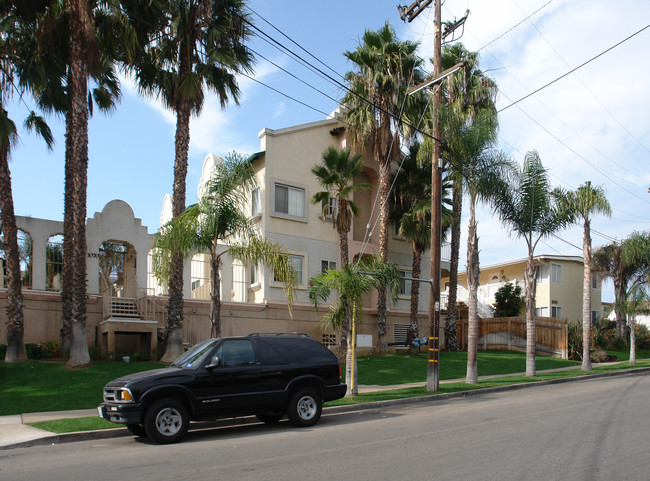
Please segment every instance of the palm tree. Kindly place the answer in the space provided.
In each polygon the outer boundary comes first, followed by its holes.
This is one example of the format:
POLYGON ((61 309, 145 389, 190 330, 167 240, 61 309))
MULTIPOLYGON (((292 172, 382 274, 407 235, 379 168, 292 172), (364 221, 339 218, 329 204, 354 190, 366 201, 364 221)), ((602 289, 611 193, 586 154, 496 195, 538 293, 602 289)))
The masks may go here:
MULTIPOLYGON (((423 61, 416 53, 418 42, 399 41, 392 27, 387 23, 377 31, 367 30, 362 37, 362 41, 355 51, 348 51, 343 54, 354 63, 356 70, 345 74, 349 89, 341 102, 347 109, 346 119, 351 128, 353 149, 360 151, 371 143, 372 152, 379 165, 379 252, 381 260, 386 262, 388 257, 389 202, 391 162, 399 157, 399 135, 402 110, 409 108, 409 104, 417 103, 417 95, 405 96, 409 85, 414 85, 422 80, 422 73, 419 68, 423 61)), ((378 329, 377 352, 382 354, 387 352, 386 329, 386 289, 378 289, 378 329)))
MULTIPOLYGON (((476 123, 486 124, 496 132, 497 126, 496 110, 494 104, 497 91, 496 83, 479 69, 478 52, 468 52, 460 42, 446 47, 442 53, 442 68, 447 69, 463 60, 465 63, 464 67, 448 78, 444 85, 445 103, 442 110, 443 131, 446 139, 455 139, 465 129, 476 123)), ((443 153, 448 165, 449 174, 453 183, 452 203, 453 219, 451 233, 450 281, 445 322, 445 345, 448 350, 458 350, 456 319, 457 315, 457 291, 461 228, 463 185, 462 166, 467 161, 465 150, 460 142, 451 141, 443 153)))
POLYGON ((224 162, 216 165, 214 173, 206 186, 205 193, 197 204, 188 207, 184 213, 163 226, 154 243, 154 265, 156 274, 159 280, 168 279, 174 253, 180 252, 185 259, 195 253, 208 252, 210 259, 211 337, 221 337, 220 293, 222 257, 226 254, 254 265, 261 263, 271 268, 276 279, 284 284, 290 309, 294 296, 295 274, 290 256, 281 246, 259 236, 252 226, 251 221, 244 208, 244 203, 255 184, 255 173, 250 163, 243 157, 233 152, 224 162))
MULTIPOLYGON (((5 102, 14 90, 20 95, 30 87, 26 76, 21 75, 25 68, 23 55, 27 41, 34 29, 34 20, 39 11, 39 6, 31 5, 17 5, 13 2, 7 3, 3 2, 0 6, 3 22, 3 32, 0 36, 0 207, 1 231, 4 235, 3 248, 5 252, 5 264, 8 278, 7 301, 7 350, 4 362, 17 362, 27 360, 23 341, 24 329, 22 285, 16 222, 14 210, 9 160, 12 148, 18 140, 17 127, 4 108, 5 102)), ((51 131, 43 119, 32 111, 25 121, 25 127, 36 131, 46 142, 47 146, 51 149, 53 142, 51 131)))
POLYGON ((626 296, 625 302, 622 305, 616 306, 625 316, 627 319, 628 328, 630 329, 630 346, 629 365, 636 365, 636 316, 642 314, 646 314, 650 313, 650 296, 647 290, 647 283, 645 284, 636 284, 631 287, 626 296))
POLYGON ((493 207, 504 225, 510 228, 513 234, 524 239, 528 249, 528 261, 525 273, 526 316, 527 331, 526 360, 526 376, 536 375, 535 362, 535 303, 537 270, 533 260, 534 251, 539 241, 552 235, 571 223, 574 219, 559 204, 556 192, 552 191, 546 171, 536 150, 526 153, 522 169, 512 169, 504 189, 493 198, 493 207))
MULTIPOLYGON (((352 217, 359 215, 359 208, 351 198, 355 190, 373 187, 368 183, 353 183, 356 176, 362 172, 363 164, 360 153, 352 156, 349 150, 343 150, 339 151, 333 147, 329 147, 323 154, 322 158, 323 162, 313 167, 312 172, 316 177, 322 187, 327 190, 318 192, 312 196, 312 203, 322 203, 324 219, 334 200, 333 227, 337 230, 339 237, 339 257, 341 266, 347 265, 349 261, 348 242, 348 236, 351 226, 352 217)), ((340 348, 347 351, 347 341, 350 337, 350 326, 348 318, 343 324, 340 348)))
MULTIPOLYGON (((423 163, 418 162, 418 157, 420 150, 420 144, 415 143, 410 146, 408 155, 403 159, 399 169, 394 175, 393 183, 395 187, 393 191, 392 217, 398 224, 398 234, 411 243, 412 253, 412 278, 420 278, 421 268, 421 256, 430 245, 431 221, 431 166, 430 157, 423 163)), ((420 287, 419 282, 412 282, 411 287, 409 339, 419 338, 419 331, 418 312, 420 287)))
POLYGON ((323 316, 323 324, 338 329, 351 312, 351 342, 347 345, 346 362, 346 373, 347 395, 356 396, 358 392, 355 346, 356 336, 356 326, 363 316, 363 295, 373 289, 390 288, 393 300, 397 300, 399 291, 400 275, 396 265, 391 263, 384 263, 375 257, 358 262, 345 264, 338 269, 330 269, 315 276, 310 280, 309 295, 316 309, 320 303, 327 302, 332 289, 338 290, 338 298, 330 307, 329 311, 323 316))
MULTIPOLYGON (((130 66, 135 72, 140 90, 145 94, 154 95, 161 99, 164 105, 175 112, 177 121, 176 126, 172 213, 174 218, 180 217, 186 209, 186 182, 190 133, 189 123, 191 114, 200 114, 207 90, 216 94, 224 108, 230 99, 238 103, 239 89, 236 78, 237 72, 251 72, 252 58, 250 52, 243 43, 249 36, 248 20, 243 10, 245 2, 240 0, 163 0, 164 14, 157 18, 156 30, 145 45, 141 56, 130 66)), ((162 360, 172 360, 182 353, 183 289, 183 257, 181 252, 175 252, 170 269, 168 319, 166 334, 167 350, 162 360)))
POLYGON ((600 213, 611 217, 611 207, 605 196, 604 187, 592 187, 591 182, 587 181, 575 191, 567 192, 559 198, 567 204, 567 208, 583 221, 583 259, 584 263, 583 286, 583 349, 582 370, 588 371, 592 370, 590 350, 591 338, 591 284, 592 254, 590 222, 592 214, 600 213))
POLYGON ((616 315, 617 331, 617 338, 623 338, 625 334, 625 316, 624 307, 630 291, 636 285, 643 285, 647 280, 650 274, 650 235, 646 232, 634 232, 622 242, 613 242, 598 249, 592 254, 595 267, 601 271, 605 277, 611 278, 614 286, 615 301, 614 306, 616 315))

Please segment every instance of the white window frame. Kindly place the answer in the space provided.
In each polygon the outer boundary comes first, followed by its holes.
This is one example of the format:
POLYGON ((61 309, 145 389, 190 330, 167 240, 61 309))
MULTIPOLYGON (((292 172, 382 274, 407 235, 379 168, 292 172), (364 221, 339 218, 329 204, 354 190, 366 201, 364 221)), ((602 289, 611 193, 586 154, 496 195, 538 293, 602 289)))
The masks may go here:
POLYGON ((548 317, 548 313, 549 311, 547 306, 542 306, 540 307, 536 307, 535 312, 535 316, 538 317, 548 317))
MULTIPOLYGON (((294 264, 294 268, 296 271, 297 276, 296 283, 296 287, 302 289, 306 288, 306 279, 308 279, 308 271, 306 270, 308 263, 307 254, 303 252, 289 252, 289 256, 294 264), (302 262, 301 270, 297 270, 295 260, 299 259, 300 258, 302 262)), ((282 283, 273 275, 273 287, 281 287, 282 283)))
POLYGON ((325 214, 324 218, 331 221, 335 219, 338 211, 338 198, 330 196, 328 200, 327 206, 325 206, 325 202, 322 203, 322 209, 324 214, 325 214))
POLYGON ((537 266, 538 272, 537 270, 536 284, 540 284, 545 282, 548 280, 549 266, 542 264, 541 264, 537 266))
POLYGON ((281 218, 300 221, 307 222, 307 210, 306 200, 308 197, 308 190, 306 186, 285 181, 277 180, 273 180, 273 216, 281 218), (287 212, 277 210, 277 196, 278 188, 287 189, 287 212), (293 210, 292 206, 297 206, 293 210))
POLYGON ((550 277, 551 283, 558 284, 562 284, 562 265, 560 264, 555 263, 551 263, 551 267, 550 269, 551 273, 550 277))
POLYGON ((598 289, 598 274, 594 273, 592 273, 591 286, 592 289, 598 289))
POLYGON ((259 287, 261 283, 260 274, 260 269, 258 264, 250 264, 249 269, 249 277, 250 287, 252 287, 250 288, 259 287))
POLYGON ((408 277, 412 277, 411 271, 403 270, 399 271, 401 277, 399 295, 401 297, 410 297, 411 293, 412 285, 413 281, 405 279, 403 278, 408 277))
POLYGON ((336 261, 330 261, 325 259, 321 259, 321 272, 324 273, 327 269, 331 269, 334 270, 337 268, 336 265, 336 261))

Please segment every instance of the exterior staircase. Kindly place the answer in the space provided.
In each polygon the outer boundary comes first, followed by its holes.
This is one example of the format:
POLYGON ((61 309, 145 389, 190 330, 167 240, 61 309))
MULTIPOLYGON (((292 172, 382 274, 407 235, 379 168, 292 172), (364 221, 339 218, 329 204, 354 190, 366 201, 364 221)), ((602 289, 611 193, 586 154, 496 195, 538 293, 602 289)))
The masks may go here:
POLYGON ((118 318, 126 318, 135 320, 137 319, 141 319, 141 316, 139 312, 134 299, 132 298, 125 298, 113 297, 110 302, 111 317, 118 318))

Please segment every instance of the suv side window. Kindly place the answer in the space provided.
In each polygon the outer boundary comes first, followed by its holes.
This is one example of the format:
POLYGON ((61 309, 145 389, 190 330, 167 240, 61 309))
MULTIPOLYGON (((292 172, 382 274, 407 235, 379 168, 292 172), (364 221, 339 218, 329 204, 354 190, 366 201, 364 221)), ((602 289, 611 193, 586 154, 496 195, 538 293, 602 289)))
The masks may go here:
POLYGON ((222 343, 217 350, 215 356, 219 358, 222 366, 237 366, 254 364, 256 363, 254 351, 250 341, 245 339, 236 339, 234 340, 227 340, 222 343))

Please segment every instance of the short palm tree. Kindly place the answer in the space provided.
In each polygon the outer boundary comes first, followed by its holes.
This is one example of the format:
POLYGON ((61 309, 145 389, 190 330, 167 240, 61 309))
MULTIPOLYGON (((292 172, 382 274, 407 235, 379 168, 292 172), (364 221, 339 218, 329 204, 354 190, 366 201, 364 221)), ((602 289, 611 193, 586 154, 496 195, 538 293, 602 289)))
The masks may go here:
MULTIPOLYGON (((341 102, 347 109, 346 120, 350 126, 353 148, 361 152, 370 144, 374 157, 379 165, 379 253, 382 260, 387 261, 388 249, 390 176, 391 162, 399 158, 399 135, 402 110, 417 102, 417 95, 406 96, 407 86, 419 83, 423 77, 420 67, 424 61, 416 53, 418 42, 399 41, 393 28, 387 23, 377 31, 366 30, 357 49, 343 53, 354 64, 355 70, 346 74, 349 90, 341 102)), ((386 290, 378 289, 378 330, 377 353, 387 353, 386 328, 386 290)))
POLYGON ((592 268, 591 221, 591 215, 599 213, 611 217, 611 207, 605 196, 604 188, 598 186, 594 188, 588 180, 575 191, 563 193, 560 198, 574 214, 583 221, 583 260, 584 264, 583 283, 583 308, 582 312, 583 318, 582 322, 583 330, 583 349, 582 370, 592 370, 590 350, 591 338, 591 272, 592 268))
POLYGON ((356 395, 358 390, 355 346, 356 348, 356 326, 363 316, 363 295, 374 289, 389 288, 392 294, 392 299, 396 301, 399 293, 400 277, 396 264, 384 263, 374 257, 370 259, 364 259, 360 262, 350 263, 342 266, 338 269, 330 269, 311 278, 309 295, 316 308, 322 303, 327 302, 332 290, 338 291, 337 300, 331 305, 329 310, 323 317, 323 324, 339 329, 348 316, 351 320, 351 341, 348 345, 346 356, 346 383, 348 387, 347 395, 356 395))
MULTIPOLYGON (((207 91, 216 93, 223 108, 231 100, 238 104, 239 90, 236 75, 241 72, 250 72, 252 68, 252 55, 243 42, 250 36, 243 0, 161 0, 164 13, 156 18, 156 29, 146 41, 141 55, 130 66, 135 72, 139 88, 143 93, 156 96, 177 115, 176 129, 172 210, 173 218, 181 217, 186 208, 186 182, 190 136, 190 116, 201 112, 207 91)), ((181 251, 174 253, 170 271, 169 288, 168 321, 166 333, 167 349, 162 359, 169 362, 182 353, 183 289, 183 257, 181 251)))
MULTIPOLYGON (((330 146, 323 154, 321 163, 312 168, 312 172, 316 177, 322 187, 327 190, 318 192, 312 196, 312 203, 322 203, 323 209, 323 218, 326 216, 334 201, 333 226, 337 230, 339 237, 339 258, 341 267, 349 263, 348 235, 351 227, 352 217, 359 215, 359 209, 352 199, 354 191, 373 187, 368 183, 354 183, 354 179, 362 172, 363 164, 360 153, 352 156, 349 150, 338 150, 330 146)), ((350 328, 349 319, 343 323, 340 347, 347 350, 347 341, 350 336, 350 328)))
POLYGON ((558 202, 557 193, 551 189, 547 173, 536 151, 526 153, 522 169, 512 169, 504 187, 493 199, 492 205, 504 225, 510 229, 512 234, 525 240, 528 250, 528 261, 525 273, 526 318, 527 329, 526 360, 526 376, 536 375, 535 360, 535 306, 537 269, 533 262, 534 251, 539 241, 556 233, 571 223, 574 219, 558 202))
POLYGON ((234 152, 222 163, 218 163, 202 197, 197 204, 188 207, 182 215, 173 219, 161 229, 154 243, 154 264, 156 275, 161 282, 168 279, 173 260, 173 253, 180 252, 185 259, 195 253, 208 252, 210 260, 211 337, 221 337, 221 326, 220 269, 222 265, 222 259, 225 254, 253 265, 263 264, 271 269, 276 279, 284 284, 290 309, 294 297, 295 273, 289 254, 279 245, 259 236, 252 226, 251 221, 244 207, 245 202, 255 184, 254 171, 250 163, 234 152))

